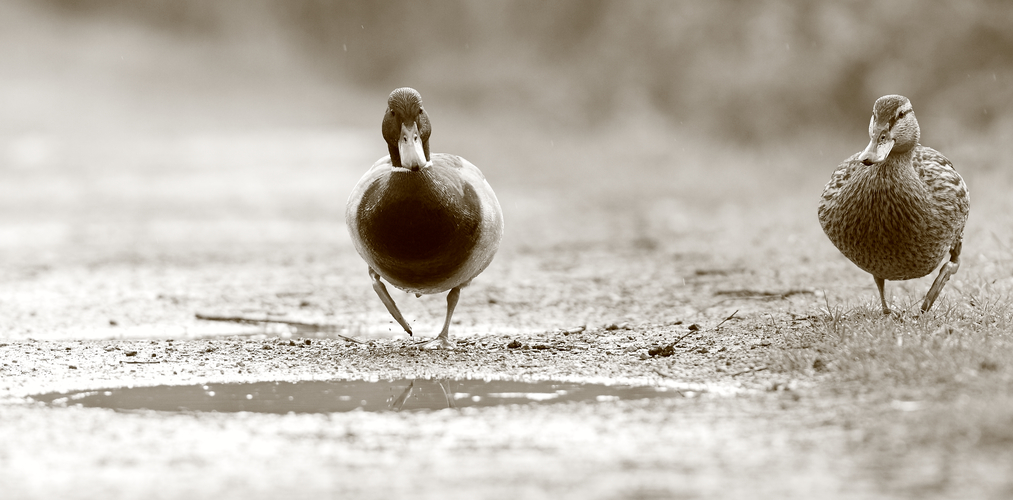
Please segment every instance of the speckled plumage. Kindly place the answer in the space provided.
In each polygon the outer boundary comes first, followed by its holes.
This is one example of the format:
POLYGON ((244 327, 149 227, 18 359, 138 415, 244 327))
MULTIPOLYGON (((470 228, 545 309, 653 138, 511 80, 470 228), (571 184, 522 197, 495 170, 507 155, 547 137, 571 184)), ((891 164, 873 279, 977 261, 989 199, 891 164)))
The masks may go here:
POLYGON ((885 96, 876 101, 870 127, 871 142, 865 150, 850 157, 839 166, 825 188, 818 209, 819 220, 827 236, 840 251, 860 268, 873 275, 879 288, 884 312, 889 312, 882 289, 883 280, 907 280, 928 275, 949 255, 951 261, 945 264, 922 305, 923 312, 929 309, 948 278, 958 268, 963 229, 969 213, 969 195, 965 184, 948 159, 934 149, 918 144, 920 130, 909 101, 901 96, 885 96))

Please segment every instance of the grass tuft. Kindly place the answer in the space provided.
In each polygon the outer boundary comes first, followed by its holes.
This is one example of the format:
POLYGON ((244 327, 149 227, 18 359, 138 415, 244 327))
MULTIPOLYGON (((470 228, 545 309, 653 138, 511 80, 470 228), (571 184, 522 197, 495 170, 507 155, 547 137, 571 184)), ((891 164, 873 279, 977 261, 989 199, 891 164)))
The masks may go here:
MULTIPOLYGON (((914 392, 942 396, 982 385, 997 384, 1013 376, 1013 305, 1006 290, 995 290, 986 285, 956 301, 943 302, 926 314, 917 313, 917 304, 896 304, 904 307, 899 315, 885 316, 874 306, 847 307, 828 303, 810 319, 813 328, 799 330, 786 338, 787 349, 773 354, 771 368, 784 372, 825 372, 841 383, 855 383, 859 386, 885 388, 904 393, 914 392)), ((1010 387, 995 387, 1010 392, 1010 387)))

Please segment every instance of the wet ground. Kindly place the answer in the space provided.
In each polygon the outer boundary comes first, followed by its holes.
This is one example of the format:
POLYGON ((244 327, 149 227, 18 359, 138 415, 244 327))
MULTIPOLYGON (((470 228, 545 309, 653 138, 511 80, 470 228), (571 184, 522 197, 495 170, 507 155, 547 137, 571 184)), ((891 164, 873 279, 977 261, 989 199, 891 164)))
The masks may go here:
POLYGON ((663 386, 635 386, 569 383, 554 381, 529 382, 462 379, 403 379, 378 381, 354 380, 236 383, 230 384, 204 384, 189 386, 166 385, 151 387, 112 387, 106 389, 33 395, 30 399, 60 407, 75 406, 124 410, 146 410, 188 412, 249 412, 282 414, 293 413, 326 413, 356 411, 396 411, 429 410, 526 404, 574 402, 617 401, 625 399, 649 399, 659 397, 685 397, 685 392, 663 386))
MULTIPOLYGON (((850 137, 808 138, 780 146, 742 148, 673 128, 647 113, 631 113, 592 131, 509 113, 476 126, 474 113, 426 102, 434 123, 433 150, 459 152, 484 170, 503 205, 507 227, 503 245, 491 267, 463 291, 452 325, 455 351, 421 351, 393 322, 377 298, 341 223, 345 199, 356 179, 384 152, 376 125, 388 89, 357 93, 301 73, 297 59, 281 56, 265 71, 259 55, 133 29, 97 24, 32 24, 10 19, 1 30, 24 50, 5 52, 0 93, 32 99, 7 101, 0 156, 0 497, 12 498, 768 498, 1010 498, 1013 452, 1000 431, 995 443, 964 445, 982 431, 932 419, 963 400, 839 378, 810 347, 834 312, 877 304, 872 280, 839 255, 818 228, 814 204, 834 165, 866 144, 863 122, 850 137), (347 382, 379 387, 378 412, 370 401, 333 388, 347 382), (547 395, 590 386, 594 394, 573 401, 547 395), (446 383, 451 380, 491 383, 489 393, 446 383), (48 52, 67 54, 67 63, 40 67, 48 52), (344 396, 356 406, 340 412, 324 404, 344 396), (182 404, 166 395, 176 390, 201 396, 182 404), (110 397, 141 397, 141 404, 105 402, 110 397), (265 407, 217 406, 226 399, 265 407), (244 71, 220 71, 223 57, 244 71)), ((1010 181, 990 160, 1009 157, 996 145, 942 143, 975 194, 960 271, 948 284, 939 309, 1009 283, 1010 181)), ((393 296, 421 339, 434 335, 443 321, 444 297, 393 296)), ((888 285, 900 305, 917 304, 932 278, 888 285)), ((1005 429, 1008 412, 998 408, 994 428, 1005 429)), ((970 393, 971 402, 992 403, 988 395, 970 393)), ((1005 368, 993 362, 990 373, 1001 379, 1005 368)))
MULTIPOLYGON (((821 372, 783 373, 767 364, 789 341, 818 327, 821 294, 742 259, 729 265, 713 257, 638 246, 509 250, 464 294, 456 316, 454 351, 422 351, 387 318, 354 254, 335 252, 333 257, 241 257, 229 263, 182 259, 72 263, 11 273, 3 285, 8 317, 21 318, 1 342, 0 479, 14 498, 62 497, 253 498, 340 496, 438 498, 754 498, 880 498, 926 491, 933 496, 957 496, 954 491, 994 495, 996 483, 980 480, 1003 472, 1009 461, 941 450, 911 456, 870 445, 870 421, 899 418, 919 409, 883 399, 858 400, 821 389, 821 372), (317 410, 330 398, 325 388, 344 380, 380 384, 382 407, 398 402, 410 381, 438 381, 422 391, 453 408, 395 411, 259 411, 255 408, 176 408, 88 403, 63 394, 155 394, 168 389, 260 398, 265 388, 306 386, 317 410), (507 384, 590 384, 599 392, 626 385, 664 391, 665 397, 584 398, 566 402, 507 401, 491 406, 465 406, 475 390, 438 384, 451 379, 507 384), (18 302, 18 291, 48 291, 49 301, 18 302), (74 306, 70 293, 88 305, 102 297, 108 309, 74 306), (203 317, 246 318, 248 322, 199 320, 203 317)), ((422 338, 439 330, 444 298, 397 295, 422 338)), ((548 392, 504 386, 496 392, 548 392)))
MULTIPOLYGON (((239 157, 253 143, 263 152, 290 147, 308 156, 298 169, 271 159, 210 172, 189 160, 171 182, 146 183, 150 172, 127 173, 109 186, 99 170, 28 170, 17 178, 23 202, 41 207, 56 175, 74 195, 66 208, 31 225, 8 221, 0 294, 0 478, 9 498, 316 498, 328 496, 442 498, 845 498, 997 496, 1004 494, 1010 456, 910 444, 879 431, 882 422, 907 422, 926 406, 835 384, 821 367, 785 371, 783 360, 826 321, 826 305, 873 303, 875 288, 824 240, 802 197, 762 203, 764 208, 663 193, 642 198, 630 187, 608 191, 596 181, 576 192, 525 189, 507 179, 497 189, 507 217, 507 238, 493 265, 462 293, 452 330, 455 351, 421 351, 416 343, 439 330, 445 308, 443 296, 393 295, 419 338, 409 338, 395 325, 373 292, 361 261, 351 248, 340 219, 345 194, 371 153, 354 149, 342 130, 310 134, 261 134, 251 138, 210 141, 239 157), (547 404, 544 396, 469 407, 476 390, 426 382, 451 380, 596 388, 593 396, 547 404), (310 399, 310 407, 224 407, 174 402, 164 391, 189 391, 252 404, 282 386, 305 391, 279 393, 283 404, 310 399), (349 408, 326 407, 341 380, 380 385, 380 399, 349 408), (194 186, 216 184, 221 175, 235 177, 224 198, 220 187, 204 192, 194 186), (106 394, 144 399, 143 404, 101 402, 106 394), (115 215, 124 204, 140 211, 136 220, 115 215), (424 394, 444 409, 415 409, 424 394), (610 393, 623 387, 643 387, 647 394, 610 393), (415 380, 421 392, 405 392, 415 380), (345 145, 335 154, 328 144, 345 145)), ((983 280, 990 257, 969 253, 962 272, 948 285, 957 290, 983 280)), ((927 282, 890 283, 898 299, 914 304, 927 282)), ((502 388, 493 393, 552 394, 540 389, 502 388)), ((981 247, 989 234, 979 229, 968 239, 981 247)))

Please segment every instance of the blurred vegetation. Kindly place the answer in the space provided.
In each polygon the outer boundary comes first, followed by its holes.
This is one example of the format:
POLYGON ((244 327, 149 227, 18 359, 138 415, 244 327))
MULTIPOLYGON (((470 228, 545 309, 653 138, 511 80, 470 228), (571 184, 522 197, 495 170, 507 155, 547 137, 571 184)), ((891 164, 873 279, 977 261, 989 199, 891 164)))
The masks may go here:
POLYGON ((187 36, 227 40, 278 34, 325 77, 358 87, 387 89, 406 84, 467 109, 518 110, 544 122, 601 124, 627 112, 653 110, 675 124, 748 142, 789 137, 800 132, 864 123, 877 96, 898 92, 911 98, 919 112, 973 133, 996 128, 1013 130, 1013 4, 1004 0, 921 2, 916 0, 824 2, 779 0, 698 2, 577 0, 500 2, 459 0, 415 1, 237 0, 47 0, 55 10, 81 16, 117 17, 187 36))

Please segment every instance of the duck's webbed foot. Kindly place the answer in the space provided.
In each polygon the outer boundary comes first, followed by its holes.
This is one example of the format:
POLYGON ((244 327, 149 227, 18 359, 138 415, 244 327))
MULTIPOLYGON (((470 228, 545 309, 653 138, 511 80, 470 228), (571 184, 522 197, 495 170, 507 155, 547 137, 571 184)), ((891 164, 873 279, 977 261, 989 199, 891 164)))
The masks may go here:
POLYGON ((452 316, 458 302, 460 295, 460 287, 455 287, 448 292, 447 301, 447 313, 444 325, 440 333, 434 340, 424 343, 420 348, 427 349, 443 349, 454 350, 455 344, 449 339, 449 327, 451 323, 452 316))
POLYGON ((422 343, 419 348, 427 350, 436 350, 441 349, 450 350, 454 350, 456 346, 448 337, 439 336, 430 341, 422 343))

